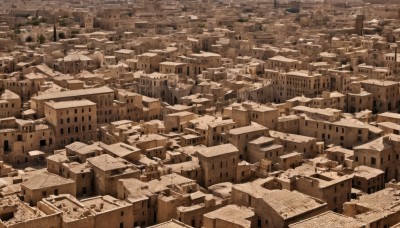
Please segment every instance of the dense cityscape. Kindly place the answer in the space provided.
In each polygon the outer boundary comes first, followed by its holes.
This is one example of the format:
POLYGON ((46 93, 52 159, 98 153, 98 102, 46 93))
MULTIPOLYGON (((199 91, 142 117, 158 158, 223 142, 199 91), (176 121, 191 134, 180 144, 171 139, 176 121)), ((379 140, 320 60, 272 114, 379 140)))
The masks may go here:
POLYGON ((70 0, 0 0, 0 228, 126 228, 131 227, 178 228, 400 228, 400 52, 400 0, 70 0))

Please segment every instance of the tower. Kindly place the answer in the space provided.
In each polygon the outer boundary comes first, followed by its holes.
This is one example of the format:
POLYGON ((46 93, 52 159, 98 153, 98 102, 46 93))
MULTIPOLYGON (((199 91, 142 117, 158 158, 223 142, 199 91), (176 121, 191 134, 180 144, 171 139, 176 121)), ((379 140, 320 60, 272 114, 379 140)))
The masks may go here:
POLYGON ((355 32, 356 34, 361 36, 362 34, 363 36, 363 23, 365 19, 365 15, 358 15, 356 16, 355 27, 355 32))
POLYGON ((56 24, 54 24, 53 33, 53 41, 56 42, 57 42, 57 37, 56 24))

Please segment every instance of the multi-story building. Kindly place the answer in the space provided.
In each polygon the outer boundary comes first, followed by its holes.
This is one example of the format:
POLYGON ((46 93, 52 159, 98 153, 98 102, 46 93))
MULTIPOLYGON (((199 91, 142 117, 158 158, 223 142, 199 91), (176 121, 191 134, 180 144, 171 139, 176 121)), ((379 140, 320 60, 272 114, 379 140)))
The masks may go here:
POLYGON ((44 109, 46 121, 53 127, 56 139, 55 143, 58 146, 66 145, 75 141, 88 142, 93 140, 97 140, 97 111, 96 104, 88 100, 78 100, 74 101, 46 102, 44 109))
POLYGON ((344 215, 353 217, 370 227, 391 227, 396 224, 400 222, 400 208, 399 204, 390 202, 396 202, 400 200, 400 191, 392 188, 387 188, 380 191, 373 193, 369 195, 362 195, 359 199, 349 202, 344 205, 343 212, 344 215))
POLYGON ((3 90, 9 90, 20 96, 21 100, 24 102, 29 101, 31 97, 38 93, 40 91, 40 87, 44 85, 46 80, 45 79, 45 75, 44 75, 40 73, 30 73, 23 76, 7 77, 9 78, 0 79, 0 91, 3 90))
POLYGON ((319 171, 306 163, 301 166, 295 168, 295 172, 286 171, 286 174, 284 174, 279 177, 281 182, 282 188, 287 189, 291 191, 295 190, 313 197, 317 198, 326 202, 329 209, 335 212, 342 212, 343 204, 351 200, 351 195, 352 183, 353 175, 345 175, 332 171, 319 171))
POLYGON ((140 170, 139 170, 131 164, 125 160, 120 158, 115 158, 107 154, 102 155, 86 159, 92 168, 94 173, 94 188, 95 194, 117 196, 117 181, 122 178, 134 178, 139 179, 140 174, 140 170))
POLYGON ((274 91, 274 101, 279 103, 295 97, 304 95, 304 96, 312 98, 317 97, 322 95, 323 91, 330 90, 330 76, 312 72, 304 71, 293 71, 281 74, 280 74, 275 78, 272 79, 272 83, 275 88, 274 91))
POLYGON ((278 70, 287 70, 285 71, 292 70, 296 70, 301 69, 301 61, 295 59, 287 58, 283 56, 274 56, 276 57, 269 58, 266 62, 266 67, 267 69, 278 70))
POLYGON ((87 70, 90 71, 95 70, 98 66, 97 62, 93 59, 92 58, 82 54, 76 53, 75 54, 71 54, 59 59, 54 60, 53 65, 53 69, 57 71, 59 71, 66 74, 70 74, 74 75, 79 73, 83 70, 87 70))
POLYGON ((352 184, 353 188, 358 189, 369 194, 379 191, 385 188, 385 182, 384 173, 382 170, 362 165, 357 167, 354 170, 354 178, 353 176, 352 184))
POLYGON ((271 137, 275 139, 283 146, 283 150, 286 152, 291 152, 295 151, 301 153, 302 153, 305 158, 311 158, 316 156, 321 149, 318 145, 317 143, 317 139, 313 137, 310 137, 302 135, 292 134, 275 131, 270 131, 270 133, 271 137))
POLYGON ((373 94, 364 90, 361 90, 357 93, 351 92, 347 93, 347 105, 346 110, 351 113, 364 111, 365 110, 371 110, 372 112, 373 106, 373 94))
POLYGON ((354 119, 341 119, 337 121, 326 121, 320 120, 316 118, 311 118, 303 114, 300 118, 299 129, 300 129, 299 133, 302 135, 317 138, 317 140, 323 141, 327 144, 332 143, 347 148, 352 148, 357 145, 368 142, 371 139, 381 136, 383 130, 380 129, 367 123, 364 123, 358 120, 354 119))
POLYGON ((65 91, 50 93, 43 94, 38 96, 32 97, 31 102, 31 108, 36 112, 35 116, 38 118, 42 118, 46 116, 44 111, 45 107, 45 103, 51 100, 55 102, 66 101, 72 101, 78 99, 86 99, 96 103, 97 115, 97 123, 109 123, 113 121, 112 115, 112 106, 114 99, 114 91, 107 87, 98 87, 100 88, 83 89, 79 90, 65 91))
POLYGON ((261 125, 257 124, 253 124, 248 126, 235 128, 230 130, 229 131, 227 135, 228 142, 234 145, 239 151, 239 159, 247 159, 248 154, 248 143, 253 140, 262 136, 269 136, 269 129, 261 125))
POLYGON ((258 138, 248 142, 248 157, 247 161, 251 163, 255 163, 259 162, 263 159, 269 159, 267 160, 274 162, 272 163, 276 163, 279 161, 279 157, 284 154, 284 149, 282 145, 276 143, 276 142, 275 138, 262 136, 258 138))
POLYGON ((227 182, 236 182, 237 168, 239 161, 239 151, 236 147, 231 144, 224 144, 221 145, 205 148, 198 151, 198 155, 201 168, 202 167, 204 178, 203 185, 207 187, 218 183, 227 182))
POLYGON ((5 90, 4 93, 0 93, 0 118, 15 117, 20 117, 21 113, 21 101, 20 96, 8 90, 5 90))
POLYGON ((169 75, 155 72, 154 73, 148 74, 142 74, 140 77, 137 92, 145 96, 156 98, 164 98, 167 96, 168 92, 168 85, 169 75))
POLYGON ((69 179, 64 178, 58 175, 47 172, 43 172, 35 175, 31 177, 25 182, 21 183, 21 191, 23 198, 23 200, 31 205, 35 205, 41 200, 51 195, 66 194, 70 194, 74 196, 76 195, 75 190, 75 182, 69 179))
POLYGON ((393 179, 399 180, 400 178, 399 174, 400 154, 398 147, 400 144, 400 140, 399 136, 394 134, 390 134, 361 145, 354 148, 354 166, 366 166, 382 170, 384 173, 384 181, 387 182, 393 179))
POLYGON ((56 149, 56 142, 55 133, 50 125, 46 123, 36 121, 16 119, 13 117, 0 119, 0 131, 1 135, 0 140, 0 155, 4 161, 6 161, 12 164, 22 164, 30 162, 34 160, 29 154, 30 151, 38 150, 49 153, 56 149))
POLYGON ((256 227, 266 228, 267 227, 288 227, 288 225, 304 220, 327 211, 327 204, 323 201, 304 194, 297 191, 291 191, 284 189, 271 189, 263 187, 263 183, 268 182, 268 180, 257 180, 254 182, 234 185, 232 188, 232 202, 240 206, 250 207, 254 208, 254 212, 257 219, 256 227))
POLYGON ((145 72, 143 73, 149 74, 155 72, 159 70, 159 66, 161 62, 165 60, 166 59, 164 59, 156 53, 152 53, 148 52, 146 53, 145 53, 138 55, 138 61, 137 66, 139 70, 143 70, 145 72))
POLYGON ((368 79, 370 80, 365 80, 360 82, 362 87, 368 92, 372 94, 373 103, 373 107, 372 111, 375 113, 389 111, 396 111, 399 106, 399 93, 400 95, 399 86, 399 82, 390 81, 386 80, 386 81, 377 80, 373 79, 368 79))

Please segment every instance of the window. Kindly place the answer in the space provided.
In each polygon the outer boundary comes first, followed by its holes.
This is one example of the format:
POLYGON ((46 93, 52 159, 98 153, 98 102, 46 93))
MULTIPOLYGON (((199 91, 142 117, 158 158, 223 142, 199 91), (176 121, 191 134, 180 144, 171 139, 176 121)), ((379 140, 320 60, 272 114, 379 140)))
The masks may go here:
POLYGON ((372 157, 371 158, 371 165, 376 165, 376 158, 372 157))

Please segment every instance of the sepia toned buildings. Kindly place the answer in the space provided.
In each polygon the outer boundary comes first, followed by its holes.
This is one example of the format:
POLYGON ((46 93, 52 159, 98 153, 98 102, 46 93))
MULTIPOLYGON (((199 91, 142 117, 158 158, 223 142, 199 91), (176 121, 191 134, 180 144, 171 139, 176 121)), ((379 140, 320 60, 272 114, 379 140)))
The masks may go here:
POLYGON ((379 228, 400 227, 398 203, 400 184, 400 62, 398 51, 400 35, 400 3, 393 0, 302 1, 178 0, 99 0, 77 1, 47 0, 0 0, 0 227, 24 228, 103 227, 121 228, 132 227, 254 228, 325 227, 379 228))

